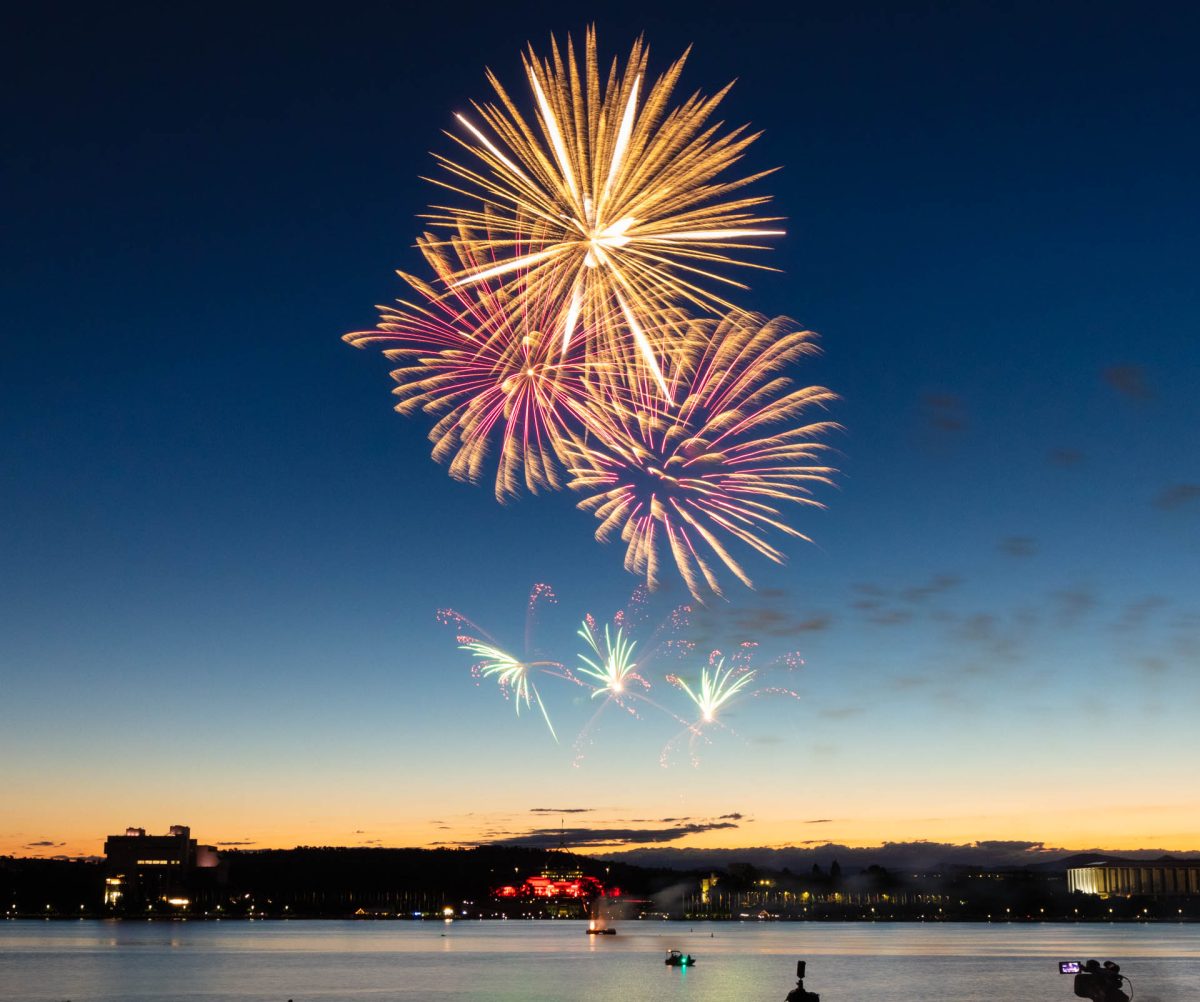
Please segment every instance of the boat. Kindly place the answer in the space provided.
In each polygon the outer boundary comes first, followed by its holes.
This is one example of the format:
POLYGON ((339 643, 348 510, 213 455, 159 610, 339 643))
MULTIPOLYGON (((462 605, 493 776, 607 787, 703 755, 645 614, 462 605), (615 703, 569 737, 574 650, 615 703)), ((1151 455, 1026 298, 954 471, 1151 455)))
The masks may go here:
POLYGON ((679 967, 688 967, 692 966, 696 963, 695 959, 689 954, 683 954, 680 950, 668 950, 664 963, 668 966, 679 967))
POLYGON ((586 931, 588 935, 615 935, 618 931, 614 928, 605 927, 603 928, 599 928, 589 927, 586 931))

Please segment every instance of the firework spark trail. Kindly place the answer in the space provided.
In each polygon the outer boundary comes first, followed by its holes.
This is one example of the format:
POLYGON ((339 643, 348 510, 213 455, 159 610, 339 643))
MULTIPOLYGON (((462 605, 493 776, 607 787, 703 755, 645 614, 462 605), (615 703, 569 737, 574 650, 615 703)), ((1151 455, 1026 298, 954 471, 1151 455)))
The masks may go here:
POLYGON ((707 98, 695 94, 671 109, 671 96, 684 67, 687 53, 647 87, 648 50, 639 39, 620 74, 615 60, 603 84, 594 28, 588 30, 581 62, 568 35, 565 56, 552 37, 550 59, 542 59, 530 48, 522 59, 536 109, 532 126, 494 74, 487 74, 499 102, 473 103, 488 132, 463 115, 456 116, 467 137, 449 135, 474 161, 473 167, 442 156, 436 158, 450 178, 429 180, 481 207, 434 205, 428 218, 433 226, 468 234, 479 263, 461 267, 449 278, 452 289, 500 279, 517 299, 530 296, 564 304, 556 329, 557 343, 568 353, 582 324, 600 333, 587 348, 609 359, 632 357, 647 371, 664 399, 672 400, 669 377, 680 326, 671 318, 682 303, 705 312, 736 308, 709 288, 716 283, 744 290, 746 285, 720 273, 725 266, 765 267, 742 260, 741 251, 762 250, 761 238, 779 236, 782 230, 763 227, 779 219, 757 215, 769 196, 741 194, 743 189, 772 171, 732 179, 725 176, 758 136, 744 126, 727 131, 708 121, 729 88, 707 98))
POLYGON ((675 722, 682 730, 667 742, 660 754, 660 764, 669 765, 675 748, 686 738, 693 764, 699 765, 698 745, 710 743, 713 728, 737 734, 722 717, 733 703, 742 699, 785 696, 800 701, 798 692, 774 684, 751 689, 751 683, 760 684, 774 667, 790 674, 800 662, 793 651, 773 659, 765 670, 754 666, 760 643, 752 640, 741 641, 726 654, 719 650, 710 650, 696 682, 660 665, 651 677, 650 666, 660 659, 696 663, 696 642, 682 635, 691 627, 691 608, 678 605, 650 631, 646 640, 636 639, 633 631, 647 627, 651 620, 648 590, 640 584, 627 604, 602 628, 589 613, 575 635, 586 643, 575 670, 535 649, 533 636, 543 607, 558 603, 552 587, 538 583, 531 589, 525 615, 525 654, 520 656, 500 644, 460 613, 449 609, 438 610, 439 621, 454 628, 459 648, 471 655, 471 673, 478 682, 493 680, 504 697, 512 701, 517 715, 536 706, 555 741, 559 740, 549 705, 536 685, 539 674, 574 683, 602 701, 573 741, 576 767, 582 762, 598 722, 610 706, 619 708, 638 720, 644 719, 635 704, 646 704, 675 722), (684 694, 696 716, 692 720, 651 698, 652 678, 661 679, 684 694))
POLYGON ((724 658, 718 658, 715 665, 702 668, 699 683, 694 691, 682 677, 673 676, 670 680, 685 692, 701 713, 701 723, 706 724, 716 721, 719 710, 726 705, 753 680, 756 672, 733 664, 728 668, 724 668, 724 658))
POLYGON ((526 608, 525 629, 524 637, 526 650, 532 650, 534 646, 534 634, 539 624, 542 608, 547 605, 557 605, 557 596, 550 585, 545 583, 536 583, 531 589, 526 608))
POLYGON ((455 478, 479 483, 495 458, 497 499, 569 486, 587 496, 578 505, 598 518, 597 539, 625 541, 625 567, 657 588, 663 567, 672 560, 696 600, 722 594, 718 570, 753 586, 737 550, 745 548, 780 564, 785 554, 768 538, 774 533, 809 539, 786 522, 783 502, 822 507, 810 494, 813 483, 830 483, 833 469, 817 463, 830 422, 801 423, 802 413, 835 397, 823 387, 793 387, 783 370, 815 350, 812 333, 741 311, 693 283, 701 278, 728 281, 707 268, 738 263, 747 238, 776 232, 757 229, 763 196, 744 197, 739 190, 759 177, 723 179, 755 137, 708 121, 723 95, 690 98, 672 110, 671 95, 684 65, 682 58, 651 86, 646 81, 647 50, 639 40, 622 72, 616 61, 602 83, 593 30, 579 60, 569 38, 564 55, 553 41, 551 58, 523 57, 537 111, 531 124, 492 75, 499 102, 474 105, 484 129, 459 115, 468 137, 456 141, 478 161, 474 168, 441 158, 451 180, 437 183, 473 199, 478 208, 435 207, 432 226, 451 233, 417 240, 441 290, 404 274, 420 300, 383 308, 378 328, 345 335, 352 345, 386 342, 385 355, 404 364, 393 371, 398 411, 433 415, 433 455, 455 478), (686 316, 684 308, 732 310, 716 321, 686 316))
MULTIPOLYGON (((763 682, 766 672, 751 666, 760 644, 755 641, 743 641, 728 658, 718 650, 711 651, 706 665, 701 668, 700 677, 694 687, 677 674, 669 675, 666 680, 685 694, 690 704, 699 714, 699 718, 684 724, 684 728, 664 745, 660 753, 660 765, 668 768, 675 750, 685 739, 692 766, 700 764, 698 745, 711 743, 710 731, 716 727, 737 737, 737 733, 720 716, 735 702, 749 698, 786 697, 799 702, 802 698, 795 690, 772 684, 750 690, 751 682, 763 682)), ((797 663, 793 651, 772 660, 767 670, 780 665, 784 671, 793 671, 797 663)))
POLYGON ((698 353, 689 375, 675 384, 683 399, 675 412, 630 408, 620 401, 611 402, 611 412, 623 434, 577 446, 569 487, 588 495, 578 506, 601 520, 595 536, 605 542, 617 534, 626 545, 625 567, 657 588, 663 549, 669 552, 692 595, 702 603, 708 595, 722 594, 715 571, 721 564, 749 587, 752 581, 725 541, 733 540, 780 564, 785 555, 764 537, 769 528, 808 541, 808 537, 784 522, 780 502, 823 508, 811 495, 811 484, 830 484, 834 468, 815 462, 828 447, 816 440, 837 426, 831 422, 796 423, 806 411, 837 399, 831 391, 819 386, 795 387, 781 371, 816 351, 813 333, 791 329, 789 321, 742 315, 698 328, 705 336, 692 338, 698 353))
POLYGON ((717 712, 732 700, 751 680, 756 672, 731 665, 727 670, 719 651, 712 651, 707 664, 701 669, 700 678, 695 690, 680 676, 673 674, 667 676, 667 682, 684 692, 694 709, 699 711, 699 719, 683 722, 683 729, 665 744, 660 753, 659 762, 663 768, 669 767, 675 748, 686 739, 689 758, 693 767, 700 766, 699 743, 711 744, 709 732, 714 726, 733 732, 726 723, 717 719, 717 712))
MULTIPOLYGON (((770 198, 743 192, 772 171, 738 177, 731 173, 758 135, 710 120, 728 90, 671 104, 688 53, 651 83, 646 46, 639 39, 623 68, 615 59, 604 78, 592 28, 579 59, 569 35, 563 52, 553 38, 548 60, 529 49, 522 58, 535 112, 528 118, 489 71, 496 98, 456 117, 464 132, 451 137, 467 155, 462 162, 436 157, 446 173, 432 183, 468 201, 467 207, 434 205, 418 247, 434 276, 432 283, 401 272, 415 296, 382 310, 378 327, 343 338, 357 348, 380 343, 392 361, 398 412, 432 416, 433 457, 457 479, 477 483, 494 474, 497 500, 568 486, 586 496, 577 506, 598 518, 597 539, 618 535, 626 545, 625 566, 646 582, 602 634, 590 615, 579 632, 591 653, 579 655, 583 678, 533 650, 533 628, 540 606, 556 601, 548 585, 534 586, 526 615, 525 656, 518 656, 450 609, 438 615, 455 626, 476 680, 491 679, 519 713, 535 704, 557 742, 549 710, 534 681, 542 673, 586 687, 603 700, 578 741, 611 703, 639 716, 628 700, 641 699, 663 711, 699 740, 729 702, 747 692, 755 643, 743 643, 728 663, 715 651, 694 690, 677 675, 665 675, 702 713, 694 724, 649 699, 648 663, 655 655, 693 656, 696 644, 678 634, 687 606, 668 617, 674 634, 660 642, 662 623, 647 642, 633 640, 665 564, 672 560, 695 599, 722 594, 716 573, 723 570, 752 586, 736 550, 743 547, 780 564, 785 554, 769 539, 773 532, 808 540, 785 521, 784 502, 817 507, 812 485, 830 483, 834 470, 819 463, 832 422, 809 422, 807 412, 836 398, 821 386, 794 386, 786 370, 815 351, 814 334, 740 309, 713 289, 748 287, 723 272, 733 267, 764 268, 742 252, 766 250, 761 238, 782 235, 762 208, 770 198)), ((786 689, 764 688, 748 695, 799 695, 786 689)))
POLYGON ((680 660, 692 654, 695 644, 679 635, 688 626, 689 606, 676 606, 641 640, 634 640, 635 633, 644 632, 651 618, 649 592, 645 585, 638 585, 625 607, 615 612, 611 623, 601 629, 592 615, 586 615, 577 636, 584 640, 590 653, 579 653, 579 673, 588 678, 580 680, 593 688, 593 698, 603 697, 603 701, 580 731, 575 743, 575 766, 580 764, 591 741, 591 735, 608 709, 614 706, 640 720, 639 705, 643 704, 671 719, 681 727, 689 726, 687 721, 651 697, 651 670, 661 659, 680 660), (640 651, 634 660, 635 648, 640 651))
POLYGON ((588 644, 593 656, 583 654, 579 656, 581 663, 580 672, 596 680, 599 684, 594 689, 592 697, 608 695, 621 696, 629 687, 630 683, 638 683, 649 689, 649 683, 637 673, 634 658, 636 642, 625 636, 623 628, 617 627, 614 636, 609 626, 605 625, 602 639, 598 634, 594 624, 589 617, 576 633, 588 644))
POLYGON ((556 743, 558 738, 547 707, 541 696, 533 676, 540 673, 581 685, 581 681, 561 662, 528 655, 533 649, 533 633, 542 604, 556 604, 556 596, 549 585, 538 583, 531 590, 526 611, 525 636, 526 658, 519 658, 500 646, 480 628, 461 613, 451 609, 439 610, 437 618, 442 623, 456 629, 459 648, 472 656, 471 674, 477 679, 494 679, 505 698, 513 701, 516 714, 536 703, 556 743))
POLYGON ((516 712, 519 717, 523 706, 528 707, 535 701, 553 737, 558 739, 547 709, 536 686, 530 676, 532 672, 540 670, 553 674, 560 674, 563 667, 560 663, 547 661, 523 662, 497 647, 478 641, 471 641, 460 645, 460 649, 471 653, 475 660, 473 670, 482 678, 495 677, 502 691, 512 696, 516 712))
MULTIPOLYGON (((613 379, 604 379, 605 401, 596 398, 604 372, 601 363, 585 361, 585 349, 593 333, 585 327, 570 353, 559 352, 552 332, 560 310, 557 302, 525 295, 514 305, 506 289, 486 282, 442 294, 414 275, 400 274, 424 302, 401 301, 397 307, 380 307, 382 317, 376 329, 348 333, 343 340, 358 348, 385 343, 384 356, 403 365, 392 371, 398 412, 407 416, 421 411, 438 419, 430 433, 435 461, 447 464, 451 477, 476 484, 484 478, 492 450, 499 444, 494 493, 501 502, 518 495, 523 487, 531 493, 562 487, 567 444, 585 437, 607 442, 615 435, 607 400, 620 399, 622 390, 613 379)), ((458 265, 474 260, 471 249, 458 240, 449 249, 422 237, 418 245, 435 274, 445 280, 458 265)))

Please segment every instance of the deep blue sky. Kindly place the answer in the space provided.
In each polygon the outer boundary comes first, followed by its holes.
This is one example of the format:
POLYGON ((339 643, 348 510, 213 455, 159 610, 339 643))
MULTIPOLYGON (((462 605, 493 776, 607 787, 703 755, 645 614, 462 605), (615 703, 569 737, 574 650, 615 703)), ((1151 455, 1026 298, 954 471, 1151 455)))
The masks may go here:
MULTIPOLYGON (((577 613, 611 614, 635 584, 567 495, 498 507, 488 491, 451 482, 429 459, 425 424, 393 415, 385 360, 339 342, 402 290, 392 269, 420 267, 412 242, 431 189, 420 181, 456 112, 487 93, 484 66, 517 86, 521 45, 586 24, 562 5, 343 4, 320 7, 32 7, 3 19, 3 431, 0 441, 0 678, 4 800, 25 806, 0 834, 0 848, 61 839, 81 848, 104 827, 166 812, 266 842, 303 840, 311 802, 339 796, 396 840, 439 814, 528 809, 540 789, 622 812, 659 796, 658 733, 614 748, 623 778, 583 767, 471 681, 434 609, 453 605, 515 645, 529 585, 550 581, 560 593, 564 636, 577 613), (413 749, 443 744, 441 776, 412 778, 413 749), (109 769, 129 770, 118 797, 94 792, 109 769)), ((729 842, 780 840, 790 813, 746 790, 743 778, 776 764, 825 777, 794 810, 846 820, 835 839, 915 837, 922 815, 947 816, 970 788, 1002 791, 995 815, 972 806, 938 835, 1012 835, 1049 793, 1156 772, 1167 790, 1194 756, 1200 658, 1200 398, 1198 13, 1189 4, 797 4, 787 15, 759 5, 606 4, 594 14, 609 58, 646 32, 654 71, 694 43, 683 92, 737 80, 723 117, 765 129, 749 164, 785 168, 766 183, 789 227, 749 304, 820 331, 825 354, 805 375, 838 391, 840 481, 825 512, 797 516, 817 545, 792 545, 787 569, 756 569, 769 594, 735 593, 716 635, 806 653, 801 703, 741 719, 747 740, 713 752, 699 814, 753 811, 776 827, 726 834, 729 842), (1121 752, 1093 752, 1097 732, 1122 734, 1121 752), (872 808, 841 799, 844 788, 864 789, 872 808)), ((1143 806, 1171 816, 1114 833, 1113 841, 1200 842, 1200 811, 1152 790, 1143 806)), ((1090 837, 1088 799, 1077 792, 1029 838, 1090 837)))

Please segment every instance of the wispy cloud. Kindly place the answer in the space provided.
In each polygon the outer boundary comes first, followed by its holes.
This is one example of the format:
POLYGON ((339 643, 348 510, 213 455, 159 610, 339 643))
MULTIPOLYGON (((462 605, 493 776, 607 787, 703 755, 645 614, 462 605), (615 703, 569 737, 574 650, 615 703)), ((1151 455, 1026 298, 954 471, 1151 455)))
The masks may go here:
POLYGON ((1049 453, 1048 458, 1052 465, 1067 468, 1078 466, 1085 458, 1084 453, 1076 449, 1060 447, 1052 449, 1049 453))
POLYGON ((547 846, 556 845, 560 839, 566 844, 575 847, 596 847, 654 843, 658 844, 680 840, 685 837, 709 831, 739 828, 738 824, 731 822, 710 822, 706 823, 690 823, 655 829, 611 828, 583 828, 567 829, 562 833, 551 830, 535 831, 508 841, 517 844, 531 846, 547 846))
POLYGON ((735 829, 740 827, 737 821, 717 819, 710 821, 692 821, 651 828, 629 827, 570 827, 562 829, 534 829, 520 833, 497 833, 490 841, 501 844, 535 848, 554 848, 561 844, 569 848, 614 848, 631 845, 664 844, 709 831, 735 829))
POLYGON ((955 395, 946 393, 926 393, 921 400, 923 417, 930 427, 941 433, 959 433, 967 428, 967 416, 965 404, 961 398, 955 395))
POLYGON ((537 814, 574 814, 595 812, 593 808, 575 807, 556 808, 550 807, 536 807, 528 809, 528 813, 537 814))
POLYGON ((1200 484, 1184 483, 1178 483, 1165 488, 1156 498, 1154 502, 1155 506, 1164 511, 1173 511, 1200 501, 1200 484))
POLYGON ((1009 557, 1022 558, 1034 556, 1037 551, 1037 543, 1032 537, 1024 536, 1011 536, 1002 540, 999 545, 1000 551, 1009 557))
POLYGON ((1102 376, 1105 383, 1118 394, 1132 400, 1143 401, 1152 399, 1154 395, 1147 380, 1145 371, 1141 366, 1129 364, 1112 365, 1104 370, 1102 376))

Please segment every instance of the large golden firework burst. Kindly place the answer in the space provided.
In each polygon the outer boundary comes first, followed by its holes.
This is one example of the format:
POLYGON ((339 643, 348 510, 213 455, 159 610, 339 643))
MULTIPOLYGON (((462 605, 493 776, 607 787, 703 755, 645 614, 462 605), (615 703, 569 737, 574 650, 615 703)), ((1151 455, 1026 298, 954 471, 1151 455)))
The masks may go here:
POLYGON ((531 47, 522 60, 537 111, 530 123, 493 73, 487 75, 499 101, 473 104, 484 129, 464 115, 456 116, 466 135, 453 137, 473 159, 469 166, 440 155, 437 159, 452 177, 434 182, 469 199, 471 206, 434 205, 431 225, 469 234, 468 253, 476 263, 456 270, 448 279, 455 288, 501 279, 516 303, 526 298, 562 304, 552 332, 565 355, 582 329, 594 331, 586 351, 622 365, 644 367, 660 393, 670 401, 670 360, 680 350, 678 308, 685 305, 707 313, 735 308, 711 286, 747 287, 718 270, 727 265, 758 267, 742 259, 741 251, 763 249, 756 241, 783 232, 766 226, 778 219, 757 214, 769 196, 740 194, 742 189, 771 171, 727 179, 725 175, 757 137, 744 126, 727 131, 709 120, 729 87, 708 98, 695 94, 673 108, 670 101, 686 60, 686 53, 651 85, 647 80, 648 49, 638 40, 622 72, 614 59, 603 82, 594 29, 588 29, 582 61, 568 35, 565 56, 552 38, 550 59, 540 59, 531 47))
POLYGON ((837 425, 827 421, 800 421, 809 411, 837 399, 829 389, 817 386, 795 386, 783 370, 816 350, 813 333, 795 329, 787 318, 766 319, 742 314, 716 322, 696 322, 706 329, 695 366, 669 388, 681 401, 676 409, 639 410, 615 401, 610 409, 623 434, 593 441, 578 451, 570 487, 588 495, 578 506, 601 520, 595 537, 604 542, 618 535, 626 544, 625 567, 657 588, 664 551, 672 557, 692 595, 701 601, 721 591, 716 572, 722 565, 749 587, 753 584, 729 544, 741 544, 780 564, 785 557, 766 537, 769 530, 808 539, 784 520, 782 502, 823 507, 811 494, 812 484, 830 484, 834 469, 819 461, 829 447, 818 440, 837 425))
POLYGON ((820 506, 811 489, 832 479, 821 438, 836 425, 808 415, 836 398, 827 388, 794 385, 787 372, 816 349, 812 332, 741 310, 716 290, 747 287, 728 274, 730 266, 759 267, 742 252, 761 250, 777 218, 759 214, 768 197, 743 191, 770 171, 738 177, 731 171, 758 135, 710 121, 727 90, 671 104, 687 53, 651 84, 647 79, 648 52, 638 40, 623 68, 616 59, 602 75, 594 30, 588 30, 581 58, 568 35, 564 51, 552 38, 548 60, 529 49, 523 60, 535 112, 528 119, 491 72, 496 101, 475 104, 475 120, 459 114, 465 163, 438 156, 446 172, 436 183, 467 200, 466 206, 436 205, 427 217, 434 231, 417 239, 433 281, 401 273, 416 296, 384 308, 377 328, 344 336, 354 346, 382 343, 395 368, 397 411, 431 415, 433 454, 456 478, 480 483, 494 472, 497 499, 566 486, 587 495, 577 506, 598 518, 597 539, 623 539, 626 567, 656 588, 665 563, 672 560, 695 599, 722 594, 718 574, 729 572, 750 587, 740 550, 783 562, 774 534, 808 539, 786 521, 790 505, 820 506))

